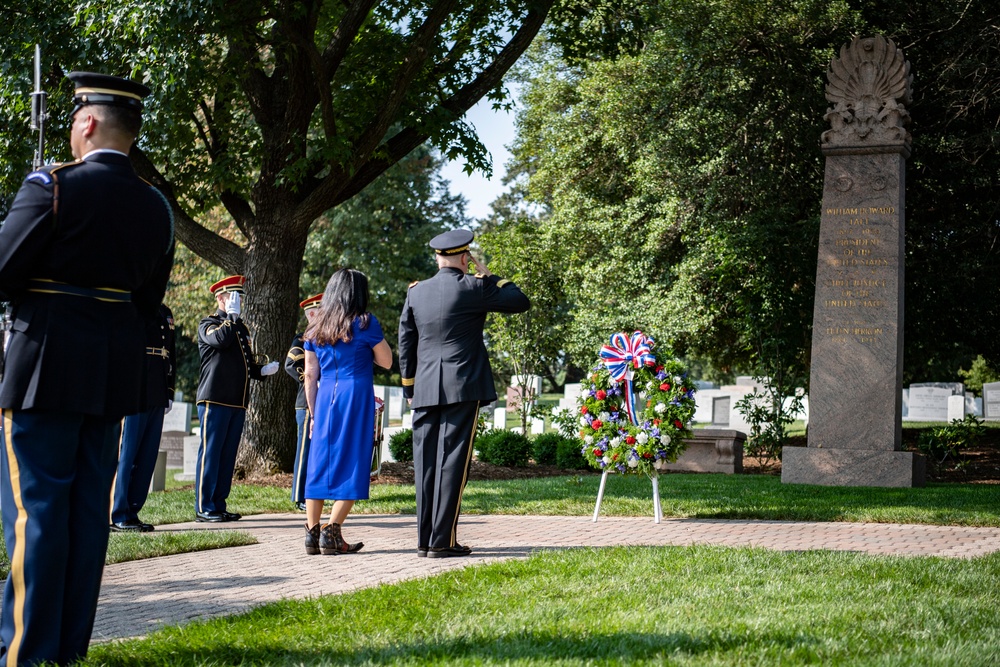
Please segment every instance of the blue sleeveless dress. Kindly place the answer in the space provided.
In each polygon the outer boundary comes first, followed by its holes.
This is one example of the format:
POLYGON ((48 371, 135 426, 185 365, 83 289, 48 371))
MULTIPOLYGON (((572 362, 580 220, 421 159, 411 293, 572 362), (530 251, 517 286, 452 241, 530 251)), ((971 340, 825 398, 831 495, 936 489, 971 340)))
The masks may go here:
POLYGON ((330 500, 359 500, 368 498, 374 433, 373 347, 384 339, 380 324, 372 314, 367 329, 360 329, 358 318, 354 321, 351 341, 318 346, 312 341, 305 341, 303 349, 316 353, 320 369, 320 376, 315 404, 314 422, 308 462, 304 498, 330 500))

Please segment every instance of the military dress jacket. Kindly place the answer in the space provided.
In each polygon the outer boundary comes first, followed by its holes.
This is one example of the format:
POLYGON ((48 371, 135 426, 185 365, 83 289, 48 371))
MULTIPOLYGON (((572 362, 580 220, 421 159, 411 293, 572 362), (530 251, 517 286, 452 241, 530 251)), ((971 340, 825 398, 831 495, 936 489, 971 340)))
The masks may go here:
POLYGON ((212 403, 240 408, 248 407, 250 391, 250 379, 262 380, 261 365, 256 362, 249 330, 240 317, 218 310, 215 314, 201 320, 198 330, 198 341, 201 362, 199 384, 197 394, 197 403, 212 403))
POLYGON ((491 312, 518 313, 528 311, 531 302, 514 283, 491 276, 472 275, 453 268, 441 268, 433 278, 413 284, 409 289, 400 319, 398 349, 404 396, 412 399, 411 407, 417 408, 469 401, 493 402, 497 397, 483 334, 487 314, 491 312))
POLYGON ((295 409, 307 409, 307 403, 304 384, 305 356, 302 333, 297 333, 293 338, 292 342, 284 363, 284 369, 288 375, 292 377, 298 384, 298 390, 295 403, 295 409))
POLYGON ((48 166, 27 175, 0 230, 0 297, 13 303, 11 328, 5 354, 5 367, 0 389, 0 407, 14 409, 45 409, 117 418, 144 410, 145 328, 142 317, 153 317, 163 298, 173 261, 174 244, 172 211, 162 194, 137 176, 127 155, 111 151, 96 151, 77 162, 48 166))
POLYGON ((172 312, 165 304, 161 304, 155 318, 146 318, 146 409, 166 408, 174 396, 176 375, 175 336, 174 322, 172 312))

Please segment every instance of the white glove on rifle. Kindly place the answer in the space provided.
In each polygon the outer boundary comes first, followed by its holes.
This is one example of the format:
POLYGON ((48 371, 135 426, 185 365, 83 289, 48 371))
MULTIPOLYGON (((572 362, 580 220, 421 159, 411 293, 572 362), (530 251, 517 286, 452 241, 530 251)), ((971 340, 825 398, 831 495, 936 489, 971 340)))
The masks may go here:
POLYGON ((231 292, 227 301, 226 308, 226 313, 239 318, 241 311, 241 300, 239 292, 231 292))
POLYGON ((262 367, 260 372, 262 376, 269 376, 277 372, 279 365, 279 361, 273 361, 266 364, 262 367))

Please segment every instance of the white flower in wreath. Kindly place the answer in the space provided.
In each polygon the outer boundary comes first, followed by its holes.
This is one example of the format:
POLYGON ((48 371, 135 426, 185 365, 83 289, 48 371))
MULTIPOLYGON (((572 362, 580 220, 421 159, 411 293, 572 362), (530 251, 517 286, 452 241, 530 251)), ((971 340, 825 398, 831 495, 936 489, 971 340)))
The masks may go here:
POLYGON ((620 437, 615 437, 610 440, 609 444, 612 448, 616 447, 620 445, 621 441, 620 437))
POLYGON ((665 413, 667 406, 662 402, 660 402, 655 405, 654 409, 656 413, 661 414, 665 413))
POLYGON ((658 459, 654 461, 653 465, 655 469, 659 470, 663 469, 665 465, 665 461, 662 459, 658 459))
POLYGON ((594 441, 594 437, 589 435, 584 438, 587 445, 592 445, 594 441))
POLYGON ((669 445, 671 440, 669 435, 664 434, 660 436, 660 443, 663 445, 669 445))
POLYGON ((655 389, 657 385, 652 381, 647 382, 647 389, 651 391, 655 389))
POLYGON ((579 421, 580 425, 585 427, 590 425, 589 424, 589 423, 585 417, 581 417, 579 421))
POLYGON ((644 431, 636 434, 636 439, 639 444, 644 444, 648 441, 649 437, 647 433, 644 431))
POLYGON ((603 422, 607 422, 610 421, 610 414, 607 412, 601 412, 599 415, 598 419, 603 422))
POLYGON ((632 468, 636 468, 638 465, 638 459, 633 458, 629 458, 627 462, 628 467, 632 468))
POLYGON ((611 464, 611 459, 609 456, 605 455, 604 457, 603 455, 602 462, 607 465, 611 464))

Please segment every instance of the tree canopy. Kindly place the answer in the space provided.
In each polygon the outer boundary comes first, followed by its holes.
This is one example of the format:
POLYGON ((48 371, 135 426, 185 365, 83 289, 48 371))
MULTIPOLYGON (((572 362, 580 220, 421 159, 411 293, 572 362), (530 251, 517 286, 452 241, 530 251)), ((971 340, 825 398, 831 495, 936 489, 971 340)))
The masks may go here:
POLYGON ((999 321, 991 299, 976 299, 968 279, 988 295, 1000 288, 994 246, 998 231, 997 73, 1000 41, 995 5, 982 1, 925 4, 754 0, 726 2, 665 1, 622 3, 598 18, 582 15, 549 31, 522 70, 524 101, 510 170, 525 201, 543 209, 539 222, 567 256, 566 295, 572 305, 564 339, 571 358, 587 360, 612 331, 639 328, 708 365, 720 377, 733 370, 774 373, 804 381, 808 374, 823 162, 818 140, 825 128, 824 73, 832 57, 856 34, 881 33, 895 40, 912 64, 918 93, 912 106, 914 150, 908 166, 905 366, 908 379, 948 379, 979 352, 994 360, 1000 352, 994 331, 999 321), (586 42, 573 38, 596 31, 603 37, 586 42))
MULTIPOLYGON (((490 171, 488 154, 461 116, 483 96, 501 104, 507 96, 501 80, 540 28, 554 0, 305 0, 193 0, 128 2, 45 0, 10 11, 0 32, 0 61, 6 69, 0 87, 0 101, 5 119, 25 118, 24 125, 9 124, 2 150, 4 192, 13 192, 31 148, 26 126, 32 44, 41 41, 46 58, 45 79, 54 113, 54 136, 64 136, 70 89, 62 74, 70 68, 136 77, 152 87, 143 137, 131 154, 138 173, 163 191, 174 209, 178 238, 196 254, 227 272, 247 275, 248 293, 245 315, 255 333, 257 348, 273 357, 282 354, 295 328, 300 274, 309 229, 323 213, 351 199, 410 152, 427 141, 450 158, 463 156, 472 168, 490 171), (224 219, 220 226, 205 222, 215 215, 224 219)), ((267 467, 290 457, 294 428, 289 416, 293 390, 282 383, 257 382, 245 436, 253 451, 248 460, 267 467)), ((52 158, 68 158, 64 139, 53 143, 52 158)))

